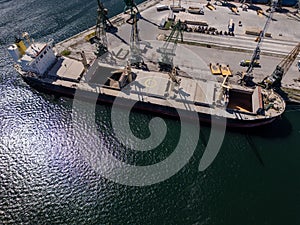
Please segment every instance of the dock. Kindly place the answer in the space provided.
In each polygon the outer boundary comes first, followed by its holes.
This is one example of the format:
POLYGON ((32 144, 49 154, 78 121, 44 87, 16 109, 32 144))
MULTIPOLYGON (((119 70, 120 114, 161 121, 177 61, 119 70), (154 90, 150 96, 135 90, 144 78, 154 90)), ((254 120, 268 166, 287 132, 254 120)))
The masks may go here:
MULTIPOLYGON (((196 24, 199 23, 208 24, 202 27, 214 28, 210 31, 195 30, 199 25, 190 24, 192 32, 184 32, 184 42, 178 44, 174 60, 177 66, 184 67, 186 72, 190 71, 194 78, 206 80, 213 80, 217 79, 221 82, 223 78, 212 75, 210 68, 210 63, 219 63, 219 65, 229 65, 232 76, 230 79, 234 83, 238 78, 236 73, 245 71, 245 69, 239 65, 241 60, 250 60, 254 49, 256 45, 256 34, 248 31, 257 31, 261 30, 267 18, 266 13, 260 13, 250 9, 243 11, 239 6, 240 3, 234 3, 239 12, 233 12, 230 7, 219 5, 213 5, 215 10, 211 10, 206 7, 207 1, 202 0, 198 1, 183 1, 181 6, 187 9, 191 6, 196 6, 203 7, 204 14, 191 14, 187 10, 184 12, 174 13, 175 17, 181 18, 196 24), (185 59, 180 53, 182 49, 189 51, 199 58, 198 63, 185 59), (228 31, 228 26, 231 21, 235 24, 233 32, 234 36, 223 34, 228 31)), ((300 29, 290 29, 290 27, 299 27, 299 14, 296 15, 293 8, 287 8, 286 13, 274 13, 273 20, 270 24, 267 32, 268 34, 262 42, 260 64, 263 66, 254 69, 254 81, 258 82, 273 72, 276 66, 298 43, 300 39, 300 29)), ((167 20, 170 13, 170 10, 157 11, 156 5, 163 5, 172 6, 172 0, 151 0, 140 4, 138 7, 142 16, 138 24, 140 35, 142 40, 152 42, 156 45, 163 45, 163 41, 158 41, 159 37, 166 36, 170 33, 170 30, 163 30, 158 28, 163 19, 167 20)), ((70 51, 69 58, 81 60, 81 56, 78 52, 84 51, 89 64, 92 64, 96 58, 95 51, 96 47, 88 42, 86 37, 94 32, 95 26, 91 28, 65 40, 55 45, 56 51, 59 52, 66 50, 70 51)), ((118 46, 124 45, 124 49, 128 48, 130 36, 131 26, 125 22, 130 15, 122 13, 110 19, 118 29, 117 33, 107 33, 108 46, 110 51, 117 54, 113 49, 120 49, 118 46)), ((300 91, 300 72, 295 64, 300 58, 298 57, 282 80, 282 87, 288 94, 290 100, 300 102, 298 95, 300 91)), ((266 12, 269 7, 265 5, 258 5, 262 12, 266 12)), ((148 57, 154 60, 157 56, 152 56, 148 55, 148 57)))

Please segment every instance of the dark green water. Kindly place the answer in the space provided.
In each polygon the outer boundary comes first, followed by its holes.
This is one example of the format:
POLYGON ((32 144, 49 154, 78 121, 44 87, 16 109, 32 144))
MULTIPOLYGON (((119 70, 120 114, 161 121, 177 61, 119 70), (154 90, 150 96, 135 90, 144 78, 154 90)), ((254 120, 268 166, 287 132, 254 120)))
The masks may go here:
MULTIPOLYGON (((180 171, 170 178, 162 182, 148 186, 136 187, 118 184, 107 179, 96 171, 83 154, 94 146, 96 138, 102 143, 103 150, 107 150, 118 160, 137 165, 150 165, 166 159, 177 146, 181 131, 180 121, 164 119, 167 125, 167 135, 159 147, 149 152, 137 153, 121 144, 114 134, 110 120, 111 108, 104 106, 96 106, 96 118, 97 134, 90 133, 89 125, 84 121, 89 115, 83 113, 79 115, 80 122, 72 121, 72 101, 67 99, 55 99, 51 96, 38 93, 25 84, 12 67, 12 63, 6 50, 7 45, 12 42, 14 35, 26 31, 36 40, 46 40, 50 38, 60 41, 77 33, 95 24, 96 1, 70 1, 66 2, 54 1, 0 1, 0 121, 0 224, 217 224, 300 224, 298 214, 300 207, 300 154, 299 150, 300 132, 299 106, 289 106, 281 119, 266 127, 248 131, 227 131, 220 151, 213 163, 203 172, 198 172, 198 166, 210 134, 210 128, 201 126, 198 144, 191 159, 180 171)), ((140 138, 145 138, 150 135, 148 123, 152 116, 132 112, 130 119, 133 133, 140 138)), ((110 10, 110 16, 119 13, 123 8, 123 1, 109 1, 104 3, 110 10)), ((189 123, 184 125, 190 130, 192 138, 196 126, 189 123)))

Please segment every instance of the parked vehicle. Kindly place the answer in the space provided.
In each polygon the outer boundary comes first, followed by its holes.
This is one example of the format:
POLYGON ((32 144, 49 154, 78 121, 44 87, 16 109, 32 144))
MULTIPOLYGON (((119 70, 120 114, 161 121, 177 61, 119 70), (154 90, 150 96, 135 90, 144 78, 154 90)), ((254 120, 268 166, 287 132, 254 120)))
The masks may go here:
POLYGON ((157 5, 156 9, 158 10, 156 11, 160 11, 169 10, 169 7, 166 5, 157 5))
MULTIPOLYGON (((240 66, 241 66, 245 67, 250 65, 251 61, 252 60, 243 60, 240 62, 240 66)), ((258 61, 254 61, 253 67, 261 67, 260 63, 258 61)))

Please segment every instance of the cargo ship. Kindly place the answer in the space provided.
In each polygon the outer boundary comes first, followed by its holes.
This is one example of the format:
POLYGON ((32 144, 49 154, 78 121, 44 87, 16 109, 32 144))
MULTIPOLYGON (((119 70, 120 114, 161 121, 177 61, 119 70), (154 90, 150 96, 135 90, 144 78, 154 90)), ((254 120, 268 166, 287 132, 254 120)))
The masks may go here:
POLYGON ((82 99, 94 101, 96 96, 97 103, 113 104, 117 97, 119 106, 125 106, 134 103, 134 108, 145 112, 158 114, 169 117, 178 117, 178 110, 184 111, 187 117, 196 112, 200 120, 209 123, 212 117, 222 119, 226 119, 228 127, 256 127, 270 123, 280 116, 285 110, 285 102, 276 92, 259 87, 249 88, 239 85, 227 84, 227 76, 222 83, 218 82, 192 78, 182 71, 175 67, 168 71, 152 70, 134 67, 129 63, 123 66, 104 62, 98 57, 88 65, 83 51, 81 60, 73 59, 54 52, 53 39, 45 43, 39 43, 32 41, 26 32, 21 39, 17 37, 15 43, 9 46, 8 50, 15 63, 15 68, 27 84, 39 91, 56 95, 74 98, 76 92, 80 92, 82 99))

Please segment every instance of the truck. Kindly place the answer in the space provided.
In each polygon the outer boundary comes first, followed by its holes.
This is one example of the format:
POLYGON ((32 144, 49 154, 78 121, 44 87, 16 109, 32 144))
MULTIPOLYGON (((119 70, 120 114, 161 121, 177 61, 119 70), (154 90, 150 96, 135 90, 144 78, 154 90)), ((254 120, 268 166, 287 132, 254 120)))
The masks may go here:
MULTIPOLYGON (((240 66, 246 67, 250 65, 251 61, 252 60, 243 60, 240 62, 240 66)), ((261 67, 260 63, 258 61, 254 61, 253 66, 254 67, 261 67)))
POLYGON ((160 11, 169 10, 169 6, 165 5, 160 4, 162 5, 157 5, 156 7, 157 11, 160 11))

